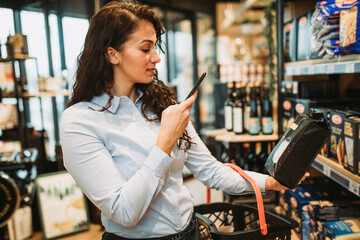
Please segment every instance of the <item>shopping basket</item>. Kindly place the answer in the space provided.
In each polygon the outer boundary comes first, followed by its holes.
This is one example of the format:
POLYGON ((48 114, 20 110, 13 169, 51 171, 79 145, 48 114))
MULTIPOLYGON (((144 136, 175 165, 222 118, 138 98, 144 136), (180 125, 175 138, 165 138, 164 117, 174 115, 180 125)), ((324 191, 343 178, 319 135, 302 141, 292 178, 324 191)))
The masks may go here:
POLYGON ((298 223, 293 220, 265 211, 265 216, 267 224, 267 234, 265 235, 261 234, 257 208, 253 206, 243 204, 223 203, 213 203, 209 204, 204 204, 195 206, 196 215, 199 225, 201 240, 271 240, 291 240, 291 230, 297 227, 298 223))
POLYGON ((195 206, 195 210, 199 225, 201 237, 202 240, 233 240, 237 239, 246 240, 287 240, 291 239, 291 229, 295 228, 299 225, 294 220, 288 219, 272 213, 264 211, 262 196, 259 188, 255 181, 250 177, 240 168, 236 165, 232 164, 225 164, 233 169, 241 175, 245 179, 250 182, 255 191, 258 208, 244 204, 218 203, 206 204, 195 206))

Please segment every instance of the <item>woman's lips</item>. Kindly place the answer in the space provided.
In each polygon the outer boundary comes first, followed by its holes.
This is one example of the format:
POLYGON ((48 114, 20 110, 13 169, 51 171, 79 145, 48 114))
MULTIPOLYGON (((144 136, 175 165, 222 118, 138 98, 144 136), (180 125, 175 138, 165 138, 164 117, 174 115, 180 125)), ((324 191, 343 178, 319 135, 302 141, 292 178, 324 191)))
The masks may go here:
POLYGON ((156 72, 155 68, 153 69, 147 69, 147 71, 151 72, 153 74, 157 73, 156 72))

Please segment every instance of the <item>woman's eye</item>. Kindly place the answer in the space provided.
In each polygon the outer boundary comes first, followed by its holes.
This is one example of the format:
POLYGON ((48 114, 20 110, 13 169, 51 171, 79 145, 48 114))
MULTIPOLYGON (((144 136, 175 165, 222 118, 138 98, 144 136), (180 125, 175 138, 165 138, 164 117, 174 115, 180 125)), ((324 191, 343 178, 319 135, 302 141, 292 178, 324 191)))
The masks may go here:
POLYGON ((142 49, 142 51, 146 53, 150 51, 150 49, 142 49))

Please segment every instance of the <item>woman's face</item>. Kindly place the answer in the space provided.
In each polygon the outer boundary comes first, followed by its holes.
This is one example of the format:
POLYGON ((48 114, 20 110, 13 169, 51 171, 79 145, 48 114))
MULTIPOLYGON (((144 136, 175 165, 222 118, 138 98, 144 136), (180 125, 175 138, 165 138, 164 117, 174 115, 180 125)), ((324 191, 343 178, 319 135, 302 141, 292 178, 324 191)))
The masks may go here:
POLYGON ((155 44, 157 40, 155 30, 153 25, 149 22, 145 20, 141 20, 139 24, 138 28, 130 35, 128 40, 124 43, 121 51, 117 52, 117 54, 119 57, 119 64, 114 66, 114 73, 120 76, 120 81, 126 81, 132 84, 139 83, 148 83, 152 82, 155 71, 156 64, 160 62, 160 58, 156 49, 155 48, 155 44))

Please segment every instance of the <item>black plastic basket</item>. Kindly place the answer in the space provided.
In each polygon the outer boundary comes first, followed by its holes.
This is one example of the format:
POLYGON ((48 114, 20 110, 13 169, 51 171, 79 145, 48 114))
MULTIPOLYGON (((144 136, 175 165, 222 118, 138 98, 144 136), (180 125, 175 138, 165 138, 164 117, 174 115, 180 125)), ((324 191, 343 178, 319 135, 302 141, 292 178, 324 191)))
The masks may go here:
POLYGON ((268 231, 268 235, 262 235, 260 228, 257 208, 252 206, 242 204, 222 203, 213 203, 209 204, 206 204, 195 206, 195 210, 200 230, 201 240, 261 240, 291 240, 291 229, 298 227, 298 223, 293 220, 265 211, 265 215, 268 231), (221 231, 222 228, 227 228, 226 231, 221 231))

